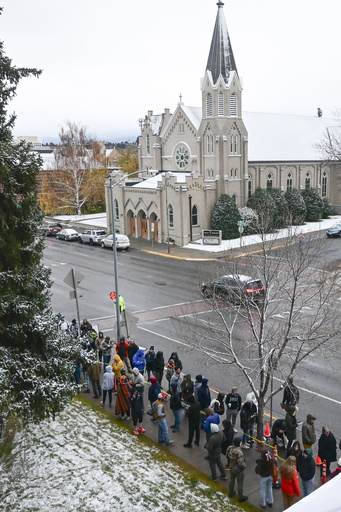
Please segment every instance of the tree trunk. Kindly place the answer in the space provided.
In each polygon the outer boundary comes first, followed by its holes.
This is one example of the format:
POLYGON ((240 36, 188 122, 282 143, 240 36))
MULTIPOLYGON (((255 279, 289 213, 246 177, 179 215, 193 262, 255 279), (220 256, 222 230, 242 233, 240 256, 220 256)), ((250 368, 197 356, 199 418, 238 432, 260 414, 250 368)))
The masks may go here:
POLYGON ((263 441, 264 431, 264 415, 265 405, 262 399, 258 403, 258 407, 257 426, 257 440, 259 441, 263 441))

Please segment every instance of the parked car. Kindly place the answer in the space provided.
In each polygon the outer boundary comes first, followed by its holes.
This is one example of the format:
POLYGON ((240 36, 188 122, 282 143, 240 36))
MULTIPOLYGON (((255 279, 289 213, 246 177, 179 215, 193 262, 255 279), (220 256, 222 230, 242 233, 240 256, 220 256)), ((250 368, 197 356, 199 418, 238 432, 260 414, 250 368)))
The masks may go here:
POLYGON ((228 275, 222 276, 210 282, 202 284, 202 293, 207 297, 215 297, 219 299, 227 300, 228 302, 241 303, 246 300, 256 301, 264 299, 264 287, 261 280, 249 276, 238 274, 228 275))
POLYGON ((79 242, 82 243, 90 243, 88 244, 93 245, 95 244, 99 245, 101 242, 107 235, 106 231, 104 230, 89 229, 84 232, 79 234, 79 242))
POLYGON ((338 223, 332 226, 326 231, 327 237, 340 237, 341 235, 341 223, 338 223))
POLYGON ((56 234, 56 238, 59 239, 61 239, 67 241, 78 241, 79 235, 77 231, 73 229, 69 228, 65 228, 67 229, 63 229, 56 234))
POLYGON ((47 223, 46 236, 56 236, 62 229, 62 225, 59 223, 49 223, 48 225, 47 223))
MULTIPOLYGON (((125 235, 121 234, 116 234, 116 247, 117 249, 128 250, 130 246, 130 242, 129 238, 125 235)), ((113 248, 113 235, 109 235, 101 241, 101 244, 102 248, 113 248)))

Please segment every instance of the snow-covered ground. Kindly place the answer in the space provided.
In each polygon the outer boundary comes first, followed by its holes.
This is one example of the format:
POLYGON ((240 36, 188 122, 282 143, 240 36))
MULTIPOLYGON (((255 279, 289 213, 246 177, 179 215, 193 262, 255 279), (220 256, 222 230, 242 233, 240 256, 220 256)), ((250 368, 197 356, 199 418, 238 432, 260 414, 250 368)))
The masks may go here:
POLYGON ((0 508, 2 512, 85 512, 105 512, 123 510, 131 512, 193 512, 211 510, 213 502, 215 512, 239 511, 237 507, 229 505, 228 497, 197 479, 192 478, 174 463, 164 459, 162 450, 143 443, 140 436, 136 438, 130 430, 110 421, 107 416, 76 400, 54 421, 45 421, 38 425, 33 425, 24 432, 16 434, 12 451, 6 461, 0 459, 0 508))
MULTIPOLYGON (((231 249, 250 246, 259 243, 261 240, 259 235, 251 235, 249 236, 242 236, 241 239, 225 240, 219 246, 201 245, 201 240, 184 246, 186 248, 215 253, 223 252, 231 249)), ((300 226, 292 226, 292 234, 305 236, 311 233, 325 230, 337 223, 341 223, 341 216, 332 216, 328 219, 323 219, 319 222, 310 222, 300 226)), ((105 213, 99 214, 76 216, 61 216, 55 217, 62 221, 71 220, 80 224, 90 224, 99 227, 107 227, 107 218, 105 213)), ((266 240, 280 239, 288 236, 288 229, 282 229, 275 233, 266 235, 266 240)))

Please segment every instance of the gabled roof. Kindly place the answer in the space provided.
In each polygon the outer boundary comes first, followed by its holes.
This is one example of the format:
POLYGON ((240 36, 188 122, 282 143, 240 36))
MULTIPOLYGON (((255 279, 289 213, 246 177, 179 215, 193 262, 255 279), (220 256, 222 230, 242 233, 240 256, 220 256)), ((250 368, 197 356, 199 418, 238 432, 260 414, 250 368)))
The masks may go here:
POLYGON ((228 85, 230 73, 234 70, 238 74, 236 65, 228 32, 225 18, 223 10, 223 2, 220 1, 217 3, 218 9, 211 45, 206 68, 206 71, 210 71, 213 79, 213 84, 215 84, 221 74, 226 84, 228 85))

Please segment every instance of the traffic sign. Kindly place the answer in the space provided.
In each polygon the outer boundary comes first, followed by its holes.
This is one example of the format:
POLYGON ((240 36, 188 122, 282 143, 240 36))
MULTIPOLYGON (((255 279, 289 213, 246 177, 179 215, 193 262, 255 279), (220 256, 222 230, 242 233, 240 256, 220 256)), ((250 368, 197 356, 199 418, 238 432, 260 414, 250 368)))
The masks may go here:
MULTIPOLYGON (((74 282, 72 273, 73 269, 71 269, 64 279, 64 282, 67 284, 72 288, 74 288, 75 284, 74 282)), ((74 278, 76 282, 76 284, 80 284, 84 277, 80 272, 76 271, 74 271, 74 278)))
POLYGON ((241 221, 237 221, 237 226, 244 226, 245 225, 244 221, 240 220, 241 221))
POLYGON ((113 300, 115 300, 116 296, 116 294, 113 290, 109 295, 109 297, 113 300))

